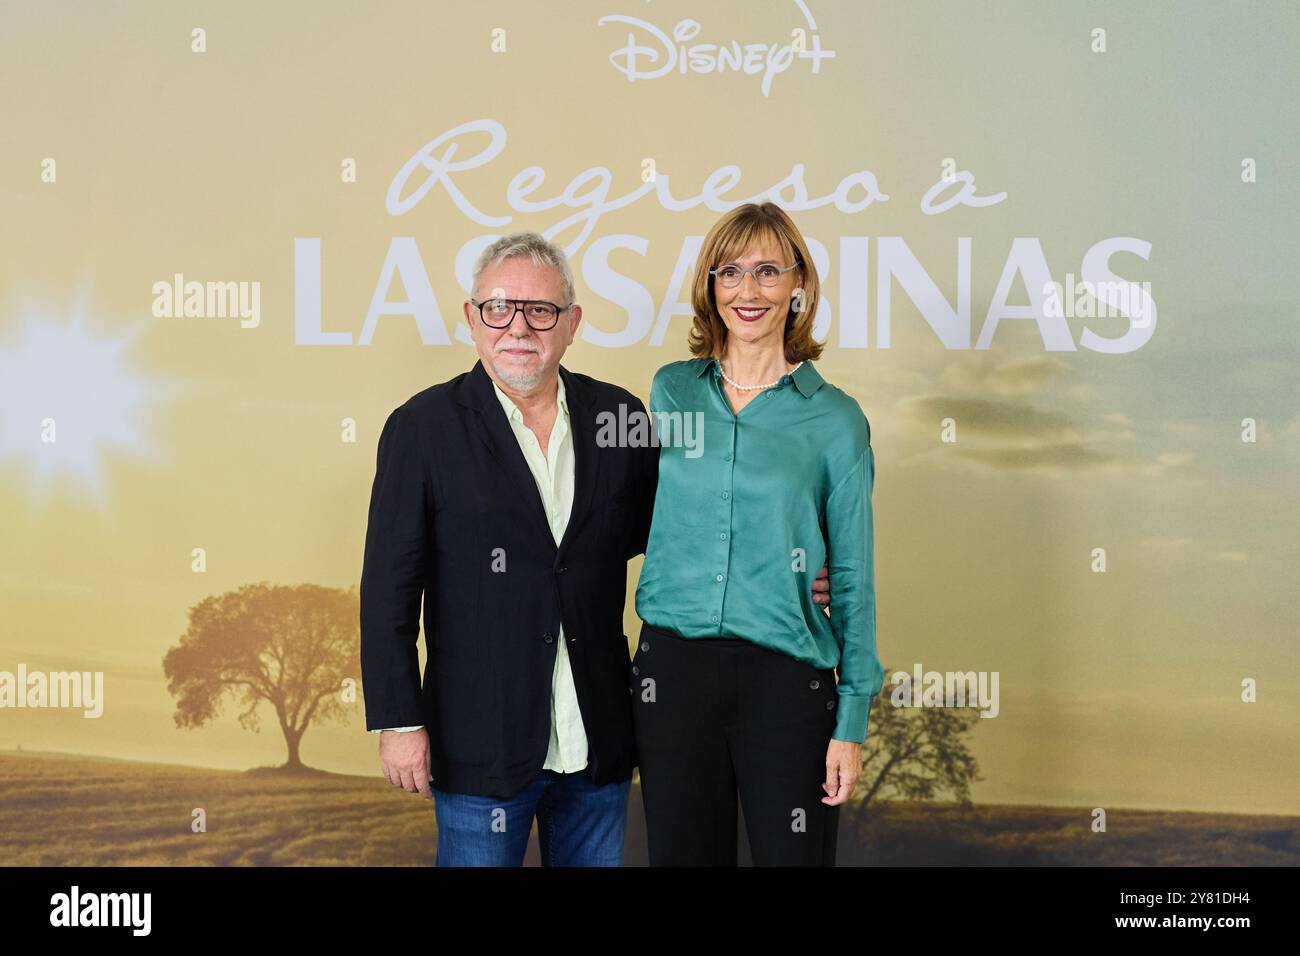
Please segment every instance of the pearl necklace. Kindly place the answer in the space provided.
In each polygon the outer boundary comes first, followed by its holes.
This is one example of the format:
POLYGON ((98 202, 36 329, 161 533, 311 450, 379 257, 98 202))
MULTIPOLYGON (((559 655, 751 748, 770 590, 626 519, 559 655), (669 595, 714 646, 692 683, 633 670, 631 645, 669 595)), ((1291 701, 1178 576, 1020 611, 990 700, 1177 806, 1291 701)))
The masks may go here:
MULTIPOLYGON (((769 383, 754 385, 741 385, 727 375, 721 361, 719 361, 719 369, 724 380, 738 390, 745 391, 761 390, 773 387, 780 383, 780 379, 769 383)), ((802 360, 786 374, 791 374, 803 364, 802 360)))

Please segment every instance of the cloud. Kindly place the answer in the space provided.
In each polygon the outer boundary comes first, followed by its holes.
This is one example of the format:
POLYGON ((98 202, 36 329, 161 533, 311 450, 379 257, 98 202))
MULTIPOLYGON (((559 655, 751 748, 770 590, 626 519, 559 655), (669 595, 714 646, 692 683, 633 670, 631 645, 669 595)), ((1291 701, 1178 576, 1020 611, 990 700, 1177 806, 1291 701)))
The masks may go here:
POLYGON ((1068 363, 1056 356, 1035 356, 998 361, 989 356, 980 356, 972 360, 952 364, 943 371, 942 378, 944 384, 956 391, 965 391, 1006 396, 1023 395, 1043 391, 1056 380, 1065 378, 1073 370, 1068 363))
POLYGON ((11 653, 2 668, 16 674, 19 663, 25 664, 27 672, 101 672, 117 680, 133 680, 162 683, 164 679, 161 663, 154 666, 144 666, 133 664, 117 663, 89 656, 51 654, 35 648, 31 653, 11 653))
POLYGON ((1118 411, 1101 415, 1098 428, 1089 428, 1062 412, 1042 408, 1024 399, 932 394, 898 400, 900 415, 914 431, 937 436, 942 422, 950 418, 955 423, 957 443, 931 449, 931 454, 959 458, 994 470, 1018 472, 1040 470, 1048 472, 1102 470, 1109 474, 1160 477, 1193 461, 1194 455, 1179 451, 1164 452, 1151 457, 1135 457, 1127 448, 1122 454, 1112 450, 1118 441, 1128 443, 1135 439, 1130 417, 1118 411))
POLYGON ((1116 462, 1116 457, 1077 442, 1063 442, 1051 444, 989 448, 963 449, 958 451, 963 457, 1002 469, 1014 469, 1061 468, 1074 469, 1096 467, 1116 462))
POLYGON ((918 422, 925 422, 936 428, 943 419, 951 418, 956 422, 959 434, 969 430, 977 435, 1010 436, 1021 439, 1030 438, 1061 438, 1077 430, 1071 420, 1062 413, 1039 409, 1026 402, 939 395, 930 395, 905 400, 902 404, 908 416, 918 422))

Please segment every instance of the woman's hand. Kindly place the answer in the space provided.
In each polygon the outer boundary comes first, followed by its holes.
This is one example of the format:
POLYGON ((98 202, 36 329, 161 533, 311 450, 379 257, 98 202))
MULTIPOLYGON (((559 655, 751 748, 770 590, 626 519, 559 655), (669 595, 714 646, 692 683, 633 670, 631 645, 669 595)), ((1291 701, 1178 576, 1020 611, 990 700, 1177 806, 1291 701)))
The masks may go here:
POLYGON ((829 806, 836 806, 845 803, 853 792, 860 774, 862 743, 832 739, 829 743, 826 758, 826 778, 822 786, 828 795, 822 798, 822 802, 829 806))

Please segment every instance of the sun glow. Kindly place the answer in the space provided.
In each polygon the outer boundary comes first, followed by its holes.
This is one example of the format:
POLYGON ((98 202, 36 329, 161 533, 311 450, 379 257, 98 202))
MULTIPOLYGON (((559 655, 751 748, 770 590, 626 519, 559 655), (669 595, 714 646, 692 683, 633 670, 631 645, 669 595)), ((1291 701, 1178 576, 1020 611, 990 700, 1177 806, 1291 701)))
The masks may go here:
POLYGON ((14 341, 0 342, 0 468, 18 464, 30 469, 37 500, 48 496, 65 477, 103 502, 107 487, 103 458, 111 446, 151 459, 158 455, 141 430, 140 419, 163 390, 162 384, 136 376, 128 366, 128 350, 138 331, 110 338, 99 337, 78 314, 68 321, 28 315, 14 341))

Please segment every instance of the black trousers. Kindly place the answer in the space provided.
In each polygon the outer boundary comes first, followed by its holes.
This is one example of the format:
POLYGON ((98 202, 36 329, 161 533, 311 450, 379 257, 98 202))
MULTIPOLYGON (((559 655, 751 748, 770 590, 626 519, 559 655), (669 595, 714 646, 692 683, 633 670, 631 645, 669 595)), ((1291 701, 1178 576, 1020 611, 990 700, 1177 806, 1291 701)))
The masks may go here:
POLYGON ((826 752, 835 727, 838 697, 833 669, 823 670, 740 638, 687 639, 644 623, 633 662, 634 720, 650 865, 737 866, 737 798, 742 808, 754 865, 834 866, 839 809, 822 803, 826 752))

